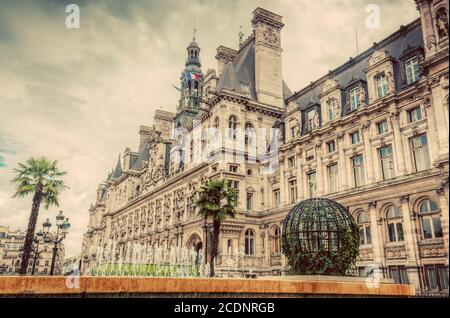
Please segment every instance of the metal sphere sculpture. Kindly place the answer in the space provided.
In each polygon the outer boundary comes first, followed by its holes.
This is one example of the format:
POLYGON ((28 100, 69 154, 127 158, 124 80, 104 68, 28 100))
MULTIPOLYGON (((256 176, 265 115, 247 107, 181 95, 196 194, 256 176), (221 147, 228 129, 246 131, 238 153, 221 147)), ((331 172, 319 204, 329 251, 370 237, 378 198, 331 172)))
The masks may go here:
POLYGON ((348 275, 354 264, 359 253, 359 229, 354 219, 347 209, 337 202, 323 198, 314 198, 305 200, 296 205, 288 214, 283 223, 282 238, 282 251, 287 256, 292 275, 348 275))

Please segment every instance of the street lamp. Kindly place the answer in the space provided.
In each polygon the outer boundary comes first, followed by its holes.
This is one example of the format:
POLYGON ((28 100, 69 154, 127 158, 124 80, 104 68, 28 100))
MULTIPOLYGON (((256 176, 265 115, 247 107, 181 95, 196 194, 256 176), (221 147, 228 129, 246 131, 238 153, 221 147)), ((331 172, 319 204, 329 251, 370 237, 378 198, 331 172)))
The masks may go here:
POLYGON ((49 230, 52 224, 48 218, 43 224, 44 230, 44 236, 49 242, 54 244, 52 254, 52 260, 51 264, 50 275, 54 275, 55 264, 56 262, 56 258, 58 250, 58 246, 62 240, 64 240, 68 232, 70 225, 69 219, 64 217, 63 211, 59 211, 59 213, 56 217, 56 223, 57 229, 55 235, 50 234, 49 230))

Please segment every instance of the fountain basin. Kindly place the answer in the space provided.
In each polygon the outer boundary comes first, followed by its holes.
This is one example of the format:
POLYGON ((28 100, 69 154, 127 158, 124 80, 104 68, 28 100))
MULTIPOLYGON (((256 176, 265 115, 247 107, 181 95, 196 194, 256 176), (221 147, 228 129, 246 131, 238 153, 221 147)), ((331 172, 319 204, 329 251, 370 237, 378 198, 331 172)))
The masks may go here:
POLYGON ((336 277, 332 279, 321 276, 308 277, 304 279, 300 276, 291 279, 279 278, 240 279, 222 278, 179 278, 157 277, 102 277, 82 276, 78 278, 59 276, 5 276, 0 278, 0 296, 5 297, 42 297, 60 296, 83 297, 346 297, 355 297, 359 296, 368 297, 406 297, 415 295, 414 285, 402 285, 384 281, 373 284, 357 279, 353 280, 348 278, 336 277))

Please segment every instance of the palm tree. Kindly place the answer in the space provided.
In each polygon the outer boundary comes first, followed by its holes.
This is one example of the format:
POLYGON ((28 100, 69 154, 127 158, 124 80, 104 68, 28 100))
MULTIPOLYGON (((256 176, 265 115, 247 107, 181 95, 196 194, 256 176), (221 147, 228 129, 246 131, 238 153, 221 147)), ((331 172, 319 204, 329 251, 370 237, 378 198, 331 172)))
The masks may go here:
POLYGON ((235 188, 230 187, 227 180, 211 180, 202 185, 199 191, 199 197, 196 203, 199 209, 198 214, 206 220, 211 218, 213 222, 213 239, 211 252, 210 273, 211 278, 215 275, 214 266, 214 260, 217 256, 219 235, 221 223, 223 223, 227 217, 235 217, 236 213, 236 207, 238 203, 238 194, 235 188))
POLYGON ((68 188, 60 178, 67 173, 58 170, 57 161, 52 161, 44 157, 39 158, 30 158, 24 163, 19 163, 18 168, 12 169, 17 175, 10 181, 15 188, 15 193, 12 197, 25 197, 33 193, 32 207, 25 239, 21 263, 20 274, 26 274, 31 252, 32 244, 33 239, 40 206, 42 202, 47 210, 51 205, 59 206, 58 197, 61 191, 68 188))

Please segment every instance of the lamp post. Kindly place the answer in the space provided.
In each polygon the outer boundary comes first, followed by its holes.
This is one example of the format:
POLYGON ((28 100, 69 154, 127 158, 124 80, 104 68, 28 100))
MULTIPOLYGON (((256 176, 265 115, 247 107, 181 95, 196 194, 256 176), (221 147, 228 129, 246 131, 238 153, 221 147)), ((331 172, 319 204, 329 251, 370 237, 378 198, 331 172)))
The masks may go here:
POLYGON ((51 267, 50 271, 50 275, 54 275, 54 272, 58 247, 60 243, 66 236, 70 227, 69 219, 64 217, 63 212, 59 210, 59 214, 56 217, 56 223, 57 229, 55 235, 50 234, 49 231, 52 224, 48 218, 43 224, 44 230, 44 237, 48 239, 49 242, 54 244, 53 249, 51 267))
POLYGON ((41 253, 47 251, 47 245, 49 242, 47 238, 46 237, 45 239, 43 231, 39 231, 35 236, 33 242, 36 245, 32 245, 31 250, 33 254, 33 263, 31 275, 34 275, 35 273, 36 262, 39 258, 41 253), (39 245, 44 236, 44 248, 45 249, 39 250, 39 245))

